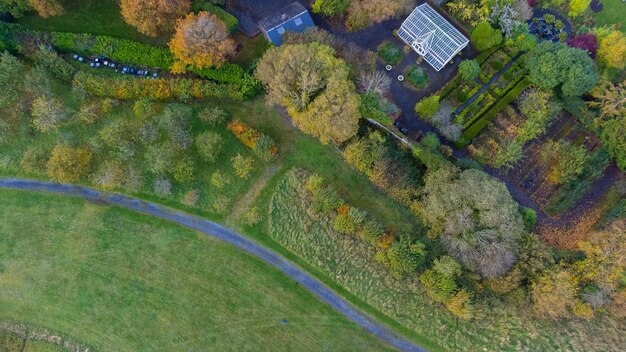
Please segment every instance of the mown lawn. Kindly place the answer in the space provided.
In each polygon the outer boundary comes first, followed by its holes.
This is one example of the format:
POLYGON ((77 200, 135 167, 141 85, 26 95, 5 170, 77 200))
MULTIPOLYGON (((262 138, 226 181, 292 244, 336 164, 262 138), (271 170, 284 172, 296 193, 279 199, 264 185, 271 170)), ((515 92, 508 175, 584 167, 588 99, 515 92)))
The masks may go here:
POLYGON ((113 36, 138 41, 148 44, 165 46, 170 37, 149 37, 140 33, 133 27, 126 23, 120 15, 119 0, 81 0, 79 1, 64 1, 63 5, 66 11, 64 15, 52 17, 44 19, 39 16, 35 12, 27 14, 18 21, 21 24, 34 29, 44 31, 59 31, 64 32, 87 33, 113 36))
POLYGON ((602 0, 603 10, 598 13, 593 13, 593 17, 594 17, 598 26, 621 24, 619 30, 626 33, 626 25, 623 21, 626 10, 626 4, 621 0, 602 0))
POLYGON ((277 270, 231 246, 184 228, 118 208, 94 204, 75 198, 19 191, 0 190, 1 204, 0 220, 0 318, 50 330, 99 350, 137 351, 142 350, 185 351, 195 350, 272 351, 340 351, 389 350, 388 346, 337 313, 277 270), (287 326, 281 325, 281 319, 288 319, 287 326))

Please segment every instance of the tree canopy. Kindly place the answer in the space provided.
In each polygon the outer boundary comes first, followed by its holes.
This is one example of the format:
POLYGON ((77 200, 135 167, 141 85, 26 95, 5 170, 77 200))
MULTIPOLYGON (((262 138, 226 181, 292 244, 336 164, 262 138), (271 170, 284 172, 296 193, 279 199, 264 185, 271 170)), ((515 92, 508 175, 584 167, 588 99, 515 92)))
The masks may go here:
POLYGON ((197 14, 190 14, 185 17, 178 20, 175 34, 169 44, 170 49, 176 58, 185 65, 192 65, 200 68, 216 66, 221 66, 227 59, 235 53, 236 47, 236 43, 229 36, 227 26, 216 16, 203 11, 197 14))
POLYGON ((485 21, 486 22, 480 22, 471 33, 471 40, 478 51, 483 51, 492 47, 498 45, 502 42, 503 38, 501 31, 493 28, 489 23, 485 21))
POLYGON ((255 74, 264 84, 268 93, 267 98, 269 102, 276 103, 284 107, 293 119, 294 124, 305 132, 318 138, 324 143, 332 142, 341 143, 353 136, 357 131, 359 116, 359 98, 355 91, 354 84, 348 79, 349 70, 345 62, 335 57, 333 48, 315 43, 307 44, 286 45, 270 49, 260 60, 255 74))
POLYGON ((122 16, 127 23, 135 27, 140 32, 146 35, 155 37, 160 34, 171 32, 174 28, 177 19, 189 13, 191 8, 191 0, 121 0, 120 3, 122 16))
POLYGON ((598 78, 593 61, 584 50, 569 47, 563 43, 543 42, 536 46, 525 60, 525 65, 529 72, 529 77, 532 82, 540 88, 547 90, 551 89, 560 88, 563 94, 567 96, 579 96, 584 94, 590 90, 596 85, 598 78))
POLYGON ((508 271, 516 260, 515 243, 524 233, 524 224, 517 204, 513 200, 504 184, 481 171, 471 169, 463 171, 455 167, 442 167, 435 171, 429 171, 425 177, 424 198, 422 202, 423 215, 429 225, 431 235, 439 237, 451 256, 469 269, 478 273, 484 277, 495 277, 508 271))

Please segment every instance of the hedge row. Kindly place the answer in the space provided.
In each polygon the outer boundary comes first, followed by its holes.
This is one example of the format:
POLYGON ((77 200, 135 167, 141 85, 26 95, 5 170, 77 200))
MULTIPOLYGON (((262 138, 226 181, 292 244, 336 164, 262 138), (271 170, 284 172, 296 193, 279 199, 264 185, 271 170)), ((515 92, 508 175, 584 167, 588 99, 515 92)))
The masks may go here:
POLYGON ((205 1, 196 1, 192 9, 195 12, 205 11, 210 13, 214 15, 224 22, 228 30, 231 34, 235 32, 238 28, 238 22, 237 18, 225 10, 218 6, 205 1))
POLYGON ((465 145, 469 143, 497 114, 519 96, 524 89, 530 84, 530 81, 525 77, 503 97, 470 126, 463 133, 458 143, 460 145, 465 145))
MULTIPOLYGON (((117 61, 130 64, 143 65, 156 68, 169 69, 175 59, 168 49, 103 35, 81 34, 62 32, 54 32, 48 33, 28 30, 16 24, 0 23, 0 50, 15 50, 17 46, 17 39, 21 33, 35 35, 50 42, 57 50, 69 53, 75 52, 84 55, 103 55, 117 61)), ((238 65, 227 63, 219 68, 211 68, 203 69, 191 68, 191 71, 204 78, 227 83, 237 83, 242 85, 242 91, 247 95, 256 95, 261 89, 260 82, 247 73, 238 65)))
POLYGON ((261 157, 264 161, 269 161, 277 155, 278 149, 275 142, 268 136, 237 119, 236 119, 228 123, 227 127, 235 136, 238 139, 246 146, 254 151, 257 156, 261 157))
POLYGON ((247 98, 239 85, 231 84, 217 83, 206 80, 192 79, 167 79, 163 78, 155 79, 122 76, 115 77, 98 76, 82 71, 74 76, 73 84, 75 88, 97 96, 114 98, 124 100, 146 97, 158 100, 179 100, 184 101, 193 98, 199 99, 208 98, 228 98, 238 100, 243 100, 247 98))
POLYGON ((144 44, 129 40, 116 38, 104 35, 79 34, 63 32, 50 32, 51 44, 58 50, 64 52, 74 52, 86 55, 103 55, 113 60, 122 62, 159 68, 168 69, 175 60, 168 49, 144 44))

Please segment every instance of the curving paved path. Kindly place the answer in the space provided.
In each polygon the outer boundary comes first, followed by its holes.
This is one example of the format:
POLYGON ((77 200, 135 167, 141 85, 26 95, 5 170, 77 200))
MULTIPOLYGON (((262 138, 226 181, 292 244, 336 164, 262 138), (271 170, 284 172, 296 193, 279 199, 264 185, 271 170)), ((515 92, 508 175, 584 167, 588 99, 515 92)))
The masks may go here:
POLYGON ((280 256, 232 230, 224 227, 219 224, 148 202, 118 194, 107 193, 86 187, 32 180, 12 179, 0 179, 0 188, 42 191, 81 197, 90 201, 103 202, 146 214, 182 225, 231 244, 259 258, 282 271, 345 316, 396 348, 402 351, 426 352, 426 350, 397 335, 361 311, 354 307, 323 284, 280 256))

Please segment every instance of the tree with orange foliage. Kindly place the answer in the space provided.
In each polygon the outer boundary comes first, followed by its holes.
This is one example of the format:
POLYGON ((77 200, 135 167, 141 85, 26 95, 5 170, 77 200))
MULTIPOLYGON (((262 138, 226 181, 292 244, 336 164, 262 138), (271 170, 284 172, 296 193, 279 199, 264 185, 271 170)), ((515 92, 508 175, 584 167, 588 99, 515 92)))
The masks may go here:
POLYGON ((136 28, 140 32, 146 35, 154 37, 160 34, 170 32, 174 29, 174 24, 177 19, 190 12, 191 4, 191 0, 121 0, 120 4, 121 8, 121 13, 125 21, 136 28))
POLYGON ((177 23, 176 32, 169 44, 170 49, 174 56, 178 59, 179 63, 174 65, 172 70, 176 72, 184 71, 184 65, 191 65, 200 68, 220 66, 231 56, 236 52, 236 43, 229 37, 228 30, 224 22, 214 15, 206 12, 201 12, 197 14, 189 14, 183 19, 179 19, 177 23))

